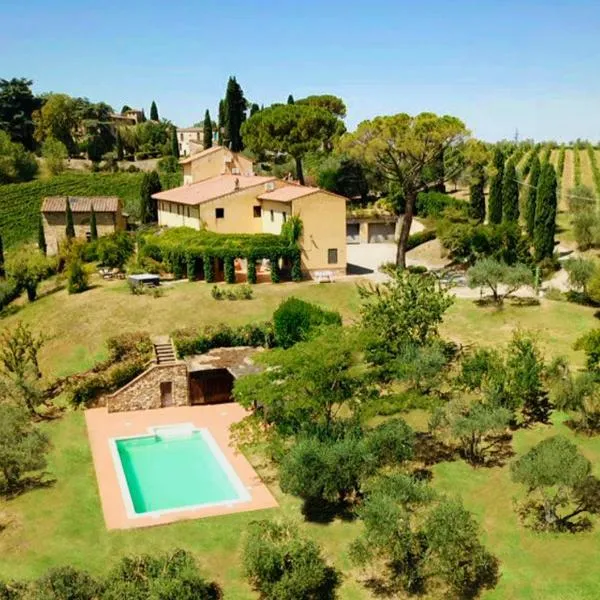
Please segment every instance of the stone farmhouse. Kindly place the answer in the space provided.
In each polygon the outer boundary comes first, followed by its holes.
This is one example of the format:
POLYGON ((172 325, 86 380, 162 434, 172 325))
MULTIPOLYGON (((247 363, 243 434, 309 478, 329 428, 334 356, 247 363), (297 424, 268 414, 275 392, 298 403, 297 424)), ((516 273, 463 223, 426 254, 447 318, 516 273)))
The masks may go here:
POLYGON ((184 171, 184 186, 160 192, 152 197, 158 202, 158 225, 172 227, 184 226, 222 233, 266 233, 279 234, 284 223, 292 216, 300 217, 303 224, 303 233, 299 241, 301 253, 303 275, 317 279, 324 273, 333 276, 346 275, 346 198, 315 187, 304 186, 270 176, 258 176, 254 174, 252 162, 240 154, 236 154, 221 146, 216 146, 181 160, 184 171))
POLYGON ((66 237, 66 203, 69 202, 73 216, 73 220, 76 237, 89 240, 92 205, 96 216, 98 235, 106 235, 126 228, 126 219, 127 215, 123 213, 121 200, 117 197, 81 197, 60 196, 43 198, 41 212, 48 255, 56 255, 60 244, 66 237))

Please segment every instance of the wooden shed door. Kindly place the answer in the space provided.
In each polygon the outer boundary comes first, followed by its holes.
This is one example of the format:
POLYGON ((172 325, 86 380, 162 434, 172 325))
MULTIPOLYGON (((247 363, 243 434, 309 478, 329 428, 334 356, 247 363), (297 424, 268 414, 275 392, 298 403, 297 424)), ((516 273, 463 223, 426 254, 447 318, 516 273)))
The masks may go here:
POLYGON ((162 382, 160 384, 161 402, 161 406, 166 407, 173 406, 172 381, 162 382))

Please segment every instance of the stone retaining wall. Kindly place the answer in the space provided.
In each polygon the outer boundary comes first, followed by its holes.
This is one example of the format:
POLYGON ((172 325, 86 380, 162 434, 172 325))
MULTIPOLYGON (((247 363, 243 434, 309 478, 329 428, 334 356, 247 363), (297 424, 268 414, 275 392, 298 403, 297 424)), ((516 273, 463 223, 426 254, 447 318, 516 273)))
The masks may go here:
POLYGON ((107 398, 107 406, 108 412, 128 411, 159 408, 163 406, 161 399, 161 383, 171 382, 171 396, 172 400, 169 405, 176 406, 182 406, 189 405, 189 396, 188 377, 186 364, 182 362, 163 365, 154 364, 122 388, 107 398))

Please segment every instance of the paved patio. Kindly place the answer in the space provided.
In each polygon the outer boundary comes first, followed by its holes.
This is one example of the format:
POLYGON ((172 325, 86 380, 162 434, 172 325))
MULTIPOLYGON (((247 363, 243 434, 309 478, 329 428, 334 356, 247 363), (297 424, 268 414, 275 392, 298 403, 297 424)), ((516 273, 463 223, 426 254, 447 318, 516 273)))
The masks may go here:
POLYGON ((108 413, 105 408, 90 409, 85 412, 88 435, 93 457, 100 497, 107 529, 125 529, 165 524, 181 520, 201 518, 278 507, 277 502, 245 457, 230 446, 229 425, 241 420, 246 414, 245 410, 236 403, 214 405, 177 407, 128 412, 108 413), (251 497, 250 501, 226 505, 218 505, 132 518, 128 516, 112 456, 109 442, 111 438, 141 435, 146 435, 150 427, 192 422, 197 428, 208 429, 251 497))

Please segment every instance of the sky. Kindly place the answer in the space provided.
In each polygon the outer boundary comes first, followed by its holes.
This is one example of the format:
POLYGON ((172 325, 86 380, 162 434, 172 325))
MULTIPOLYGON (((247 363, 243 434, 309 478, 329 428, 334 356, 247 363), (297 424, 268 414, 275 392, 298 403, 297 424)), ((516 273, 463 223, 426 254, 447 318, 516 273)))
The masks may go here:
POLYGON ((600 141, 600 0, 273 0, 180 0, 176 2, 56 0, 0 0, 0 78, 25 77, 33 80, 35 93, 54 91, 106 102, 118 110, 125 104, 148 111, 154 99, 162 116, 183 127, 201 120, 207 107, 213 117, 230 75, 235 75, 249 101, 266 105, 312 94, 329 93, 342 97, 348 106, 347 128, 352 129, 361 121, 379 115, 428 111, 460 117, 475 136, 486 140, 513 139, 517 130, 520 139, 568 141, 578 138, 600 141))

